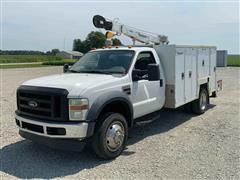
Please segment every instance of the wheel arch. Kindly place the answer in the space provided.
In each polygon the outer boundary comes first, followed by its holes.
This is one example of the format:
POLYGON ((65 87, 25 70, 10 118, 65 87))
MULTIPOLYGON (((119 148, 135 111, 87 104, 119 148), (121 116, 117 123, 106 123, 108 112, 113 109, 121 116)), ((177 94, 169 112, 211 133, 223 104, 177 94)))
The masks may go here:
POLYGON ((133 123, 133 107, 130 99, 127 95, 122 92, 120 92, 116 91, 116 92, 107 93, 103 94, 98 98, 96 99, 89 110, 87 117, 87 120, 96 121, 98 125, 100 117, 106 112, 114 112, 122 114, 126 119, 129 127, 132 127, 133 123))
POLYGON ((207 90, 209 93, 209 83, 208 82, 200 85, 200 89, 203 88, 207 90))

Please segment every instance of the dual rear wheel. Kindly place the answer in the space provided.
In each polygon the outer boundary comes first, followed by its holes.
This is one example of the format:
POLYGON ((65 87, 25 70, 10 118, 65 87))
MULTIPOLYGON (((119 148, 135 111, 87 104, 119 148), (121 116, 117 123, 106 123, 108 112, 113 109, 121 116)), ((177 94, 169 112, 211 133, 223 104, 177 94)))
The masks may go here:
POLYGON ((207 88, 200 88, 199 97, 199 98, 191 103, 192 111, 197 114, 202 114, 206 111, 208 103, 209 103, 209 99, 208 92, 206 89, 207 88))

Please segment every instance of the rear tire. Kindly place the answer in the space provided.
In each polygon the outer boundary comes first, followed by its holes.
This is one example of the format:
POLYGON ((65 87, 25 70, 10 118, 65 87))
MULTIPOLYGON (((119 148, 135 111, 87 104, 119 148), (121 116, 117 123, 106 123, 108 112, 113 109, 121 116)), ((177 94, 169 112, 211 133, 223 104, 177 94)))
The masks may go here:
POLYGON ((99 122, 103 122, 96 128, 98 128, 93 137, 92 144, 93 149, 97 156, 104 159, 113 159, 120 155, 124 149, 126 145, 128 133, 128 127, 127 122, 124 116, 118 113, 114 113, 110 112, 103 115, 99 122))
POLYGON ((206 111, 209 100, 209 98, 207 90, 204 88, 200 88, 199 97, 198 99, 192 102, 192 110, 195 114, 199 114, 199 115, 204 113, 206 111))

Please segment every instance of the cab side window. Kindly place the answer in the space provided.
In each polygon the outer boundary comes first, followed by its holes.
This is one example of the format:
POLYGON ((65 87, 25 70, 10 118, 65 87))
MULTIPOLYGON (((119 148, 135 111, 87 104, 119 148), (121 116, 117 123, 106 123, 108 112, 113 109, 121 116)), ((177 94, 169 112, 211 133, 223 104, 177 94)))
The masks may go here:
POLYGON ((153 52, 142 52, 138 55, 136 63, 134 67, 135 69, 143 71, 142 75, 147 75, 148 65, 149 64, 156 64, 156 62, 152 53, 153 52))

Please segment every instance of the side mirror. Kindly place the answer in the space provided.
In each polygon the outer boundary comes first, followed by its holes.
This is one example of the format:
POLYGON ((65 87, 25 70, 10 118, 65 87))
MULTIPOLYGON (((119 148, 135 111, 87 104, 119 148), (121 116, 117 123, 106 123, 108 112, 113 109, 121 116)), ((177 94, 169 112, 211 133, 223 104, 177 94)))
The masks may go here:
POLYGON ((63 73, 66 73, 69 69, 69 64, 64 64, 63 69, 63 73))
POLYGON ((160 80, 160 69, 158 64, 148 64, 148 80, 151 81, 156 81, 160 80))

